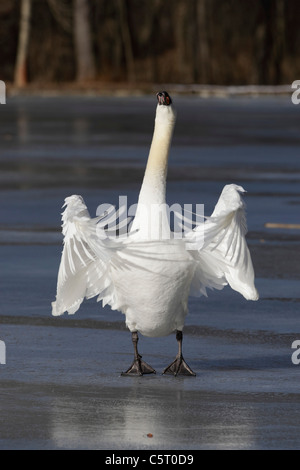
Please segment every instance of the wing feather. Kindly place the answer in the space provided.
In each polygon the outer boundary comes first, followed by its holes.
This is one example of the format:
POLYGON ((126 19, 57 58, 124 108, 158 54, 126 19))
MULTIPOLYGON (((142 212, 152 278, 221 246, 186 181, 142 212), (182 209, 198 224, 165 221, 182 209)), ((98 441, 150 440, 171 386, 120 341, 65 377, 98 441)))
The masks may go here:
POLYGON ((226 185, 223 190, 212 215, 202 224, 195 229, 194 234, 196 240, 197 230, 204 230, 204 242, 202 247, 198 251, 194 251, 193 255, 196 261, 196 267, 194 279, 192 284, 191 295, 206 294, 206 288, 214 288, 221 289, 228 283, 235 290, 241 293, 246 299, 253 300, 258 300, 258 293, 254 284, 254 271, 250 253, 246 241, 247 226, 246 221, 245 205, 240 193, 245 192, 242 187, 235 185, 226 185))
POLYGON ((62 215, 62 230, 64 237, 64 241, 62 255, 58 275, 56 300, 52 304, 52 315, 60 315, 67 311, 70 314, 76 313, 85 297, 90 298, 98 295, 99 297, 110 286, 111 280, 109 275, 108 262, 113 255, 115 248, 110 240, 103 236, 99 236, 99 230, 103 230, 103 226, 96 226, 102 217, 92 219, 89 214, 86 206, 81 196, 74 195, 65 199, 65 209, 62 215))

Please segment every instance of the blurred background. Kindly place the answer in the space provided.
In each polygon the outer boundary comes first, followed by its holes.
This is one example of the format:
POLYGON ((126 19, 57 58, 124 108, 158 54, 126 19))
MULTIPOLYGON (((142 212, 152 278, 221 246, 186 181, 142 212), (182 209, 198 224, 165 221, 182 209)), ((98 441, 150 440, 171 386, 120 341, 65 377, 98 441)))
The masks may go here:
POLYGON ((298 12, 299 0, 244 0, 240 2, 233 0, 27 0, 0 0, 0 38, 1 60, 0 80, 22 87, 29 83, 39 87, 69 82, 101 84, 122 82, 131 85, 159 82, 189 84, 245 85, 249 84, 272 85, 291 83, 300 75, 299 47, 300 33, 298 12))

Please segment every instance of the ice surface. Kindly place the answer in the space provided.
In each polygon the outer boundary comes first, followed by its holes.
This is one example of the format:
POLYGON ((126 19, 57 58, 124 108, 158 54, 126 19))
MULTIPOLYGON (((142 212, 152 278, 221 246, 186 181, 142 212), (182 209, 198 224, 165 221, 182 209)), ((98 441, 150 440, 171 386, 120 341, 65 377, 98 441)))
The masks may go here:
POLYGON ((1 405, 0 448, 72 448, 133 449, 137 448, 188 449, 209 449, 300 448, 299 417, 300 407, 299 384, 300 367, 291 363, 292 341, 300 339, 299 296, 300 235, 298 230, 267 229, 265 223, 300 223, 299 109, 286 98, 250 99, 221 99, 175 98, 178 114, 169 168, 168 203, 205 203, 205 214, 210 214, 224 185, 233 182, 245 186, 248 216, 249 244, 253 257, 261 299, 256 303, 246 301, 228 288, 220 292, 210 292, 208 298, 191 299, 184 336, 184 356, 198 377, 185 379, 161 376, 161 372, 176 354, 177 346, 174 336, 158 339, 140 338, 139 348, 144 357, 158 372, 156 376, 136 379, 120 377, 120 372, 128 367, 132 359, 132 344, 121 314, 103 308, 92 299, 84 303, 76 316, 52 318, 50 303, 54 300, 58 265, 61 253, 60 213, 64 198, 71 194, 82 194, 93 216, 100 203, 118 204, 119 195, 127 195, 129 204, 136 202, 151 139, 155 102, 152 97, 128 98, 54 98, 14 97, 1 107, 0 206, 0 254, 1 264, 0 339, 6 343, 7 365, 0 365, 1 383, 1 405))

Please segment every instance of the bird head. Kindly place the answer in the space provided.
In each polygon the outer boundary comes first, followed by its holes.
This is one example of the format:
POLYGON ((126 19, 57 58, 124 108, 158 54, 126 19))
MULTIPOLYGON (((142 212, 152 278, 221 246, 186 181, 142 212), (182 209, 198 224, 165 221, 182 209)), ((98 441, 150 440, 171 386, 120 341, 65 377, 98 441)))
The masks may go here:
POLYGON ((172 104, 172 100, 168 93, 165 91, 161 91, 163 92, 158 92, 156 95, 158 100, 158 104, 161 105, 168 106, 172 104))
POLYGON ((176 118, 176 111, 173 105, 173 102, 170 96, 166 91, 161 91, 163 92, 158 92, 156 95, 158 102, 156 110, 156 122, 159 122, 159 125, 169 125, 173 126, 175 122, 176 118))

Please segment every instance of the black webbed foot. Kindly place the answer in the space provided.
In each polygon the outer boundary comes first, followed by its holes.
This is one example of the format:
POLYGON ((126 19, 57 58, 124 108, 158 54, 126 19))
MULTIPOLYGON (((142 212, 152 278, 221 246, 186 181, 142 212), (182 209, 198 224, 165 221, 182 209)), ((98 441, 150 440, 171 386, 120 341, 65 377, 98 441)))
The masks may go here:
POLYGON ((175 376, 179 375, 192 376, 196 376, 196 375, 188 365, 182 356, 178 357, 176 357, 174 361, 163 371, 163 374, 171 374, 175 376))
POLYGON ((136 332, 132 332, 132 340, 134 347, 134 360, 132 364, 126 372, 122 372, 121 375, 124 376, 141 376, 145 374, 157 373, 156 372, 150 365, 149 365, 141 359, 142 357, 138 352, 137 346, 138 338, 138 333, 136 332))
POLYGON ((133 363, 132 364, 126 372, 122 372, 121 376, 128 376, 126 375, 133 376, 141 376, 145 374, 157 373, 156 372, 150 365, 140 359, 143 356, 138 355, 138 357, 134 359, 133 363))
POLYGON ((163 374, 171 374, 175 376, 179 375, 190 376, 196 376, 196 375, 188 365, 185 361, 182 355, 182 342, 183 336, 182 331, 178 330, 176 332, 176 338, 178 342, 178 353, 174 361, 164 370, 163 374))

